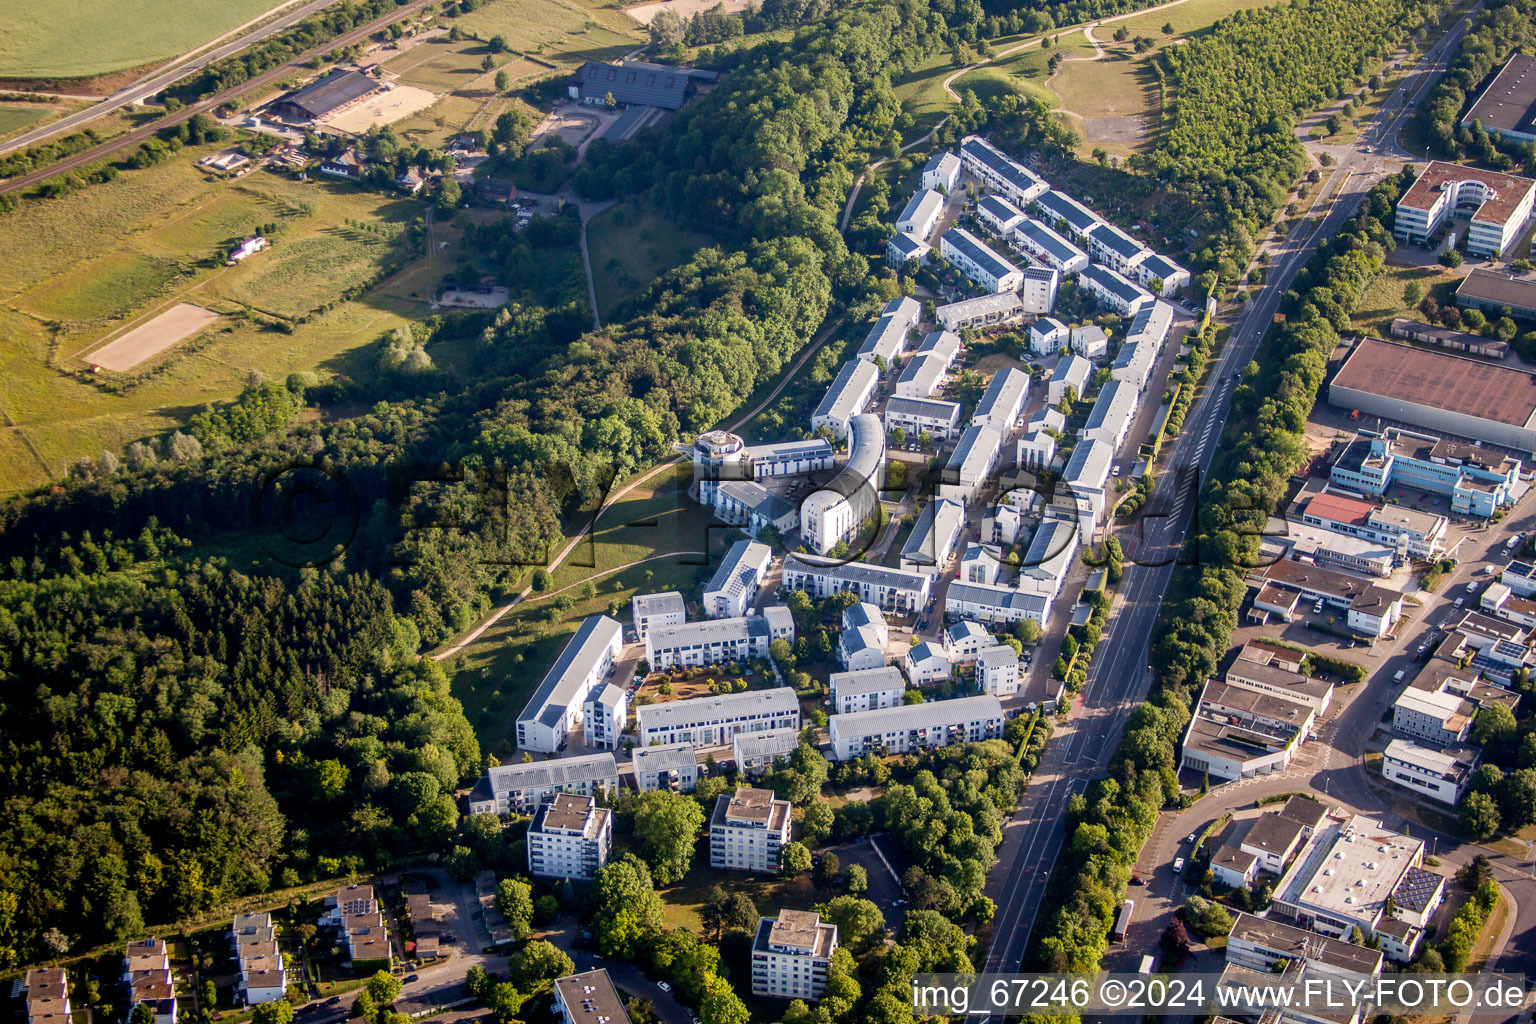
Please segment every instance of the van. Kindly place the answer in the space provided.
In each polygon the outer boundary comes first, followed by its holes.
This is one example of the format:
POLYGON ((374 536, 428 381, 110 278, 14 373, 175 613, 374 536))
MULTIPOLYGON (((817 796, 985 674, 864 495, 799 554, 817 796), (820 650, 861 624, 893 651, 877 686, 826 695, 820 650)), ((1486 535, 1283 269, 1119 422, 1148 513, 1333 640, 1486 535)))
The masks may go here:
POLYGON ((1185 858, 1181 856, 1175 858, 1172 863, 1172 867, 1176 875, 1182 873, 1185 865, 1185 858))
POLYGON ((1401 682, 1404 678, 1407 670, 1398 670, 1394 677, 1394 682, 1401 682))

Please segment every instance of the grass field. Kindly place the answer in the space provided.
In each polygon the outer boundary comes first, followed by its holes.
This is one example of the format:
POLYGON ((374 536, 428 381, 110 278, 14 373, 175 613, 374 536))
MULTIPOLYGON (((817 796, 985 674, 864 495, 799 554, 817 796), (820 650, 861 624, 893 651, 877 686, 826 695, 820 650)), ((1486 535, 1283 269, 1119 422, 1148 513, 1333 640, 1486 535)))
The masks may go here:
POLYGON ((0 77, 27 78, 63 78, 91 76, 137 66, 178 55, 220 35, 274 7, 273 0, 203 0, 192 8, 175 0, 137 0, 133 4, 111 0, 75 0, 71 3, 10 5, 5 16, 6 31, 0 34, 0 77))
POLYGON ((37 103, 27 103, 14 105, 0 105, 0 138, 14 134, 40 121, 45 117, 54 112, 55 108, 50 105, 37 103))
POLYGON ((759 875, 715 869, 709 867, 707 845, 702 845, 687 876, 677 885, 659 891, 663 906, 663 921, 665 928, 684 927, 695 932, 703 931, 699 911, 715 886, 720 885, 729 892, 746 894, 759 908, 806 910, 816 904, 830 899, 837 893, 816 889, 808 874, 789 880, 770 875, 759 875))
POLYGON ((1433 296, 1442 307, 1453 304, 1453 293, 1462 278, 1443 267, 1402 267, 1389 265, 1372 283, 1352 321, 1356 329, 1380 338, 1390 337, 1390 324, 1392 319, 1399 316, 1424 319, 1415 304, 1411 305, 1404 301, 1404 288, 1411 282, 1418 282, 1424 295, 1433 296))
POLYGON ((118 318, 150 299, 163 293, 181 273, 175 263, 126 249, 111 253, 80 268, 29 294, 17 304, 20 309, 42 319, 76 327, 118 318))
POLYGON ((509 40, 514 50, 533 54, 557 64, 578 64, 587 60, 614 60, 646 40, 646 33, 635 21, 618 9, 580 0, 493 0, 469 14, 445 23, 457 23, 464 32, 486 39, 501 33, 509 40))
POLYGON ((600 310, 605 320, 621 304, 664 272, 685 262, 699 249, 711 243, 707 236, 679 226, 673 221, 629 203, 620 203, 599 214, 588 223, 588 243, 600 310))

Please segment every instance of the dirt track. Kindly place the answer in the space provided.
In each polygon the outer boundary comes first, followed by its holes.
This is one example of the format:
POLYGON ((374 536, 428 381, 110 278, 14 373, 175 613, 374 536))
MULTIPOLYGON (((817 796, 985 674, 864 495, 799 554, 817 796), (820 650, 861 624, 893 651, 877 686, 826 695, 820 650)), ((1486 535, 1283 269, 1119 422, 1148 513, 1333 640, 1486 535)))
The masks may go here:
POLYGON ((85 357, 88 362, 112 371, 123 372, 166 350, 217 320, 220 314, 190 303, 180 303, 119 337, 85 357))

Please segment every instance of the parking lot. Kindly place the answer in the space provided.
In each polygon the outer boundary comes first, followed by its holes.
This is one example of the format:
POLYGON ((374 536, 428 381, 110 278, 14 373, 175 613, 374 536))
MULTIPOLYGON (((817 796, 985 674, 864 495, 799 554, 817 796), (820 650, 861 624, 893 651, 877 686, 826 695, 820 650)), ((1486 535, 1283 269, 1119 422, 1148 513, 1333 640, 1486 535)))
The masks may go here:
POLYGON ((905 871, 907 861, 897 842, 890 835, 882 834, 841 845, 825 851, 836 855, 843 870, 856 863, 865 869, 870 886, 864 896, 880 908, 888 927, 894 931, 900 927, 905 911, 905 903, 898 905, 897 900, 905 901, 905 895, 899 881, 900 874, 905 871))

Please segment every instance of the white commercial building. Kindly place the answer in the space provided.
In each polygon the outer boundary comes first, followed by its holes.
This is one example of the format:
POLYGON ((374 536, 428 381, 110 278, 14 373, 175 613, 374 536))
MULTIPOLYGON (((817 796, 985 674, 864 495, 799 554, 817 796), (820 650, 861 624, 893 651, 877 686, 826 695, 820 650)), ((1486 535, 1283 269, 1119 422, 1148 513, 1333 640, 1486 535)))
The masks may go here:
POLYGON ((1029 392, 1030 376, 1017 368, 1009 367, 995 373, 972 413, 971 424, 990 427, 1001 434, 1006 432, 1019 417, 1029 392))
POLYGON ((588 693, 608 676, 622 647, 622 626, 604 614, 585 618, 548 672, 516 721, 517 747, 525 751, 553 753, 563 746, 571 729, 580 723, 582 708, 588 693))
POLYGON ((832 431, 834 438, 840 440, 848 435, 850 420, 862 413, 875 393, 879 380, 879 370, 870 360, 854 359, 844 363, 812 415, 810 428, 814 431, 825 425, 832 431))
POLYGON ((885 439, 883 425, 877 416, 862 413, 849 420, 849 457, 836 476, 803 499, 800 506, 800 533, 807 546, 816 554, 826 555, 840 543, 855 540, 863 523, 879 506, 879 486, 885 463, 885 439))
POLYGON ((985 693, 1001 698, 1013 695, 1020 689, 1020 667, 1019 658, 1012 645, 997 645, 983 650, 979 653, 977 661, 977 682, 985 693))
POLYGON ((885 425, 888 432, 898 428, 902 429, 910 442, 915 440, 926 431, 932 440, 943 443, 958 434, 961 408, 958 403, 936 399, 893 396, 887 402, 885 413, 885 425))
POLYGON ((738 734, 785 728, 798 730, 801 724, 799 705, 793 690, 787 686, 718 696, 698 697, 638 707, 636 711, 639 746, 688 742, 700 748, 730 743, 738 734))
POLYGON ((1081 271, 1078 277, 1079 286, 1095 299, 1099 304, 1123 315, 1133 315, 1157 300, 1149 292, 1109 268, 1099 265, 1091 265, 1081 271))
POLYGON ((829 678, 831 694, 836 715, 896 706, 902 703, 906 685, 901 673, 895 666, 883 665, 878 667, 830 674, 829 678))
POLYGON ((679 625, 686 621, 686 605, 680 593, 673 591, 653 594, 637 594, 631 600, 631 611, 637 640, 644 642, 650 630, 657 627, 679 625))
POLYGON ((645 641, 646 659, 654 672, 681 666, 701 667, 768 657, 771 640, 782 638, 792 643, 794 639, 793 617, 787 608, 771 606, 763 609, 761 614, 721 619, 711 619, 653 629, 645 641))
POLYGON ((992 249, 966 229, 957 226, 951 228, 940 237, 940 252, 958 271, 978 285, 993 293, 1016 292, 1022 284, 1023 276, 1021 269, 992 249))
POLYGON ((710 864, 712 868, 774 873, 779 870, 782 847, 789 842, 791 827, 791 803, 776 798, 772 790, 742 787, 733 794, 724 794, 717 799, 711 819, 710 834, 710 864))
POLYGON ((1316 709, 1309 703, 1212 679, 1205 685, 1184 737, 1181 768, 1208 775, 1213 779, 1231 780, 1284 771, 1315 721, 1316 709))
POLYGON ((534 876, 589 881, 608 861, 612 847, 612 830, 611 813, 607 808, 599 807, 591 797, 557 794, 553 799, 539 805, 525 834, 529 873, 534 876))
POLYGON ((1427 796, 1453 807, 1457 805, 1469 786, 1479 759, 1478 752, 1464 748, 1435 749, 1402 739, 1392 739, 1383 752, 1382 774, 1384 778, 1414 793, 1427 796))
POLYGON ((1406 687, 1393 704, 1393 731, 1438 747, 1456 746, 1464 743, 1469 735, 1476 709, 1472 702, 1455 692, 1443 689, 1431 690, 1419 689, 1410 684, 1406 687))
POLYGON ((584 742, 589 746, 618 749, 627 723, 628 699, 626 688, 612 683, 607 683, 590 693, 584 705, 584 742))
POLYGON ((1020 206, 1024 206, 1046 192, 1049 187, 1048 183, 1016 161, 1006 155, 985 139, 978 136, 967 136, 962 141, 960 157, 965 170, 982 181, 992 190, 1020 206))
POLYGON ((1423 246, 1443 225, 1463 219, 1467 222, 1466 249, 1473 256, 1498 256, 1514 242, 1536 204, 1536 180, 1439 161, 1435 161, 1426 166, 1398 201, 1393 231, 1398 239, 1423 246))
POLYGON ((931 189, 924 189, 913 195, 895 221, 895 227, 898 233, 908 233, 920 239, 925 239, 932 230, 943 210, 945 198, 939 191, 931 189))
POLYGON ((825 992, 829 963, 838 945, 838 931, 835 925, 821 921, 819 914, 807 911, 783 910, 777 919, 763 917, 758 924, 752 950, 752 994, 760 997, 812 1001, 818 1001, 825 992))
POLYGON ((953 554, 965 527, 965 511, 962 503, 942 498, 935 498, 930 500, 918 516, 901 552, 900 567, 905 570, 939 575, 953 554))
POLYGON ((1014 228, 1010 236, 1010 241, 1033 259, 1058 270, 1063 275, 1077 274, 1091 263, 1087 253, 1060 234, 1052 227, 1033 219, 1027 219, 1014 228))
POLYGON ((769 571, 772 559, 772 551, 767 545, 751 540, 737 540, 727 552, 722 562, 705 587, 703 595, 703 608, 705 615, 711 618, 731 618, 744 616, 751 607, 763 580, 769 571))
POLYGON ((618 786, 618 770, 613 754, 605 753, 527 763, 507 764, 493 766, 469 796, 470 813, 528 814, 541 803, 559 793, 594 797, 602 791, 616 791, 618 786))
POLYGON ((641 792, 665 790, 687 793, 693 791, 697 784, 699 769, 695 747, 688 742, 634 748, 633 765, 637 789, 641 792))
POLYGON ((1001 445, 1001 433, 988 425, 971 425, 962 435, 941 474, 938 492, 940 497, 968 503, 976 498, 991 476, 996 467, 1001 445))
POLYGON ((922 748, 941 747, 956 743, 976 742, 1001 736, 1005 719, 1001 705, 995 696, 984 695, 830 716, 829 727, 833 760, 846 761, 870 753, 908 753, 922 748))
POLYGON ((1053 355, 1070 339, 1070 329, 1060 321, 1050 317, 1041 317, 1030 327, 1030 351, 1039 355, 1053 355))

